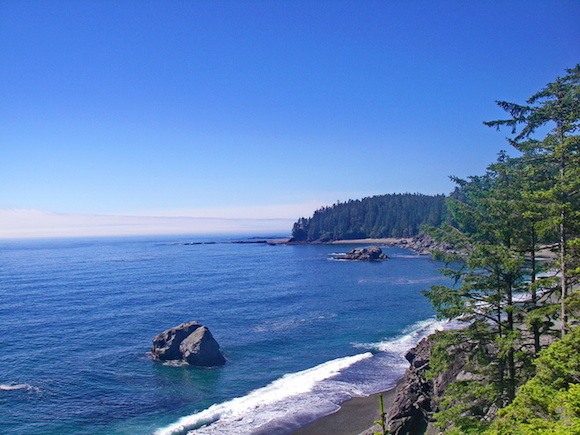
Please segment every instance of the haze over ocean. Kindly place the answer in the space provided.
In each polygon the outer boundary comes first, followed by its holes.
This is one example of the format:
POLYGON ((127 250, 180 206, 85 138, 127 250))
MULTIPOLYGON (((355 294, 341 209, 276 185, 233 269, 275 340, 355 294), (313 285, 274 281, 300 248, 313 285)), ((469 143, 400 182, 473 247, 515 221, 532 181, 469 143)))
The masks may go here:
POLYGON ((352 396, 369 394, 391 387, 405 369, 404 352, 421 337, 443 325, 433 321, 431 307, 418 290, 445 280, 437 273, 438 263, 396 248, 387 251, 392 258, 384 263, 346 262, 328 260, 336 246, 270 246, 263 244, 185 245, 181 242, 217 240, 213 237, 176 238, 79 239, 6 242, 0 243, 0 299, 0 347, 0 406, 3 415, 2 432, 14 434, 117 434, 185 433, 174 428, 179 419, 189 415, 188 428, 217 420, 199 433, 242 434, 264 429, 286 433, 338 408, 338 404, 352 396), (210 327, 228 361, 224 367, 213 369, 163 366, 147 356, 154 334, 188 320, 197 320, 210 327))

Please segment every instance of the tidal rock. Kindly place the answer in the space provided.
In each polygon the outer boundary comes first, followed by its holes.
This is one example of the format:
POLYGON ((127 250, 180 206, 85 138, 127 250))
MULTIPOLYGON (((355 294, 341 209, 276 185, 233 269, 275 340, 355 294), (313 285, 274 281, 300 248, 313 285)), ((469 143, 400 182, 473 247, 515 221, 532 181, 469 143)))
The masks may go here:
POLYGON ((349 251, 345 254, 339 254, 333 257, 335 259, 344 260, 367 261, 382 261, 388 259, 388 256, 384 253, 380 247, 367 247, 363 248, 355 248, 349 251))
POLYGON ((219 366, 225 364, 226 360, 220 350, 219 345, 212 335, 208 328, 194 321, 185 323, 167 330, 154 337, 152 349, 151 353, 154 358, 163 361, 184 361, 191 365, 202 366, 219 366))
POLYGON ((183 359, 191 365, 206 366, 216 366, 225 364, 225 359, 221 352, 218 344, 207 327, 203 326, 197 329, 181 342, 179 349, 183 356, 183 359))

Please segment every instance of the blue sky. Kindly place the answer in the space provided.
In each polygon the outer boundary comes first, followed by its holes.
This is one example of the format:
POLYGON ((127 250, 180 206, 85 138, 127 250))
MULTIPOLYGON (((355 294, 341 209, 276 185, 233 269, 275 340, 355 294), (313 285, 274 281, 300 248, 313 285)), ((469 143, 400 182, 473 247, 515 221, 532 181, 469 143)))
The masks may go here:
MULTIPOLYGON (((213 1, 4 1, 0 5, 0 210, 20 217, 23 210, 62 215, 172 216, 281 219, 281 227, 321 205, 340 200, 394 192, 449 193, 453 187, 448 175, 466 176, 481 173, 505 145, 506 132, 496 132, 481 123, 504 115, 493 100, 521 102, 580 60, 580 3, 576 1, 213 1)), ((0 224, 13 231, 19 224, 5 217, 0 224)))

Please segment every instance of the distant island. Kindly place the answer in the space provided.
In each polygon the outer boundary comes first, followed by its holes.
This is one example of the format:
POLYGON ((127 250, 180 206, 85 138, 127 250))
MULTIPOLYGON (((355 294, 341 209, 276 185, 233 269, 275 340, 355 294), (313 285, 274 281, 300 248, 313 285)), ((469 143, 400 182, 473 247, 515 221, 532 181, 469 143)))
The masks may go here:
POLYGON ((437 227, 443 222, 445 214, 445 195, 405 194, 388 194, 369 197, 358 200, 350 200, 319 209, 309 218, 302 217, 293 225, 291 242, 327 242, 339 240, 349 240, 373 238, 409 238, 419 235, 421 228, 425 226, 437 227))

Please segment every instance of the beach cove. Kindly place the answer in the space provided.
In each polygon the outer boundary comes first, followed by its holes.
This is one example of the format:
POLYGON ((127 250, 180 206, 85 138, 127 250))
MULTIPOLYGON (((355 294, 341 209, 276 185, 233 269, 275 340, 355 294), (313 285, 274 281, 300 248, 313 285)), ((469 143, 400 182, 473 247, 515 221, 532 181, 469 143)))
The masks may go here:
MULTIPOLYGON (((9 346, 0 360, 2 386, 27 385, 23 388, 0 391, 0 406, 8 409, 7 428, 15 434, 68 433, 208 433, 306 433, 336 419, 368 418, 367 427, 373 424, 373 409, 379 414, 376 393, 393 388, 408 366, 403 354, 425 336, 446 325, 434 320, 432 310, 419 291, 434 283, 444 282, 432 258, 398 248, 384 248, 390 259, 381 263, 332 261, 332 254, 350 249, 348 245, 314 245, 294 246, 231 242, 240 240, 239 236, 219 239, 182 237, 107 239, 82 239, 3 242, 2 272, 4 308, 3 338, 12 330, 22 330, 21 338, 9 346), (153 362, 148 355, 152 337, 162 330, 188 320, 198 320, 209 326, 227 358, 226 366, 215 369, 173 367, 153 362)), ((344 420, 337 425, 347 429, 344 420)))

